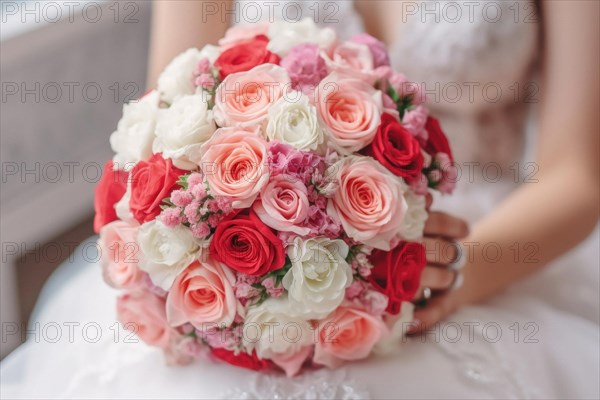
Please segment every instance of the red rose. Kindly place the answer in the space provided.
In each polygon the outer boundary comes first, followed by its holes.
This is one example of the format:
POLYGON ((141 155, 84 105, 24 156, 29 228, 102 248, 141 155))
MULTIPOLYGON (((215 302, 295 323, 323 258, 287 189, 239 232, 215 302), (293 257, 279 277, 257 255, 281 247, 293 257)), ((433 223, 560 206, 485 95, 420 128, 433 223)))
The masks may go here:
POLYGON ((99 230, 105 225, 117 219, 117 217, 114 205, 122 198, 126 191, 128 173, 124 171, 113 171, 113 161, 109 160, 105 164, 101 178, 96 188, 94 203, 95 214, 94 223, 94 232, 99 234, 99 230))
POLYGON ((154 155, 147 161, 139 161, 133 168, 131 172, 131 191, 130 208, 135 219, 141 224, 145 222, 150 221, 160 214, 161 210, 160 206, 165 198, 168 198, 173 190, 177 187, 177 182, 180 176, 187 172, 174 167, 170 159, 164 159, 159 153, 154 155))
POLYGON ((249 369, 257 371, 270 369, 272 365, 268 360, 261 359, 257 356, 255 350, 251 355, 245 352, 241 352, 237 355, 232 351, 227 350, 223 348, 212 348, 211 351, 213 356, 230 364, 235 366, 249 369))
POLYGON ((223 79, 230 74, 238 72, 248 71, 257 66, 266 63, 279 64, 280 60, 279 56, 267 50, 267 46, 269 41, 267 37, 263 35, 258 35, 253 39, 230 48, 222 53, 216 60, 214 65, 220 69, 220 78, 223 79))
POLYGON ((418 140, 390 114, 384 113, 372 144, 366 149, 365 153, 373 157, 394 174, 403 178, 409 183, 420 177, 423 166, 424 160, 418 140))
POLYGON ((399 313, 402 301, 411 301, 415 295, 419 287, 421 274, 426 264, 426 255, 424 246, 418 243, 412 242, 402 242, 390 251, 374 250, 371 255, 370 260, 374 267, 371 271, 369 280, 375 289, 386 295, 389 299, 387 311, 395 315, 399 313))
POLYGON ((443 153, 447 154, 452 164, 454 161, 450 146, 447 138, 445 134, 442 130, 440 126, 439 122, 436 118, 429 116, 425 125, 425 129, 428 133, 428 137, 427 141, 423 145, 423 149, 429 154, 433 156, 439 153, 443 153))
POLYGON ((253 212, 248 215, 239 215, 232 219, 221 222, 216 229, 210 245, 210 252, 216 260, 241 273, 252 275, 262 275, 280 268, 285 264, 285 252, 283 243, 253 212))

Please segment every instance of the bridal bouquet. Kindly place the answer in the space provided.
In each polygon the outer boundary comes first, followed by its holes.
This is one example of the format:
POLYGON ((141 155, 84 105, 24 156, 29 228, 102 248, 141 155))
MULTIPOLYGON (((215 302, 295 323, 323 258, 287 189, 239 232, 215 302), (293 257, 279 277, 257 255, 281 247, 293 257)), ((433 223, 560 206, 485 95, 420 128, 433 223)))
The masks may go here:
POLYGON ((391 352, 412 319, 412 304, 426 260, 421 240, 427 215, 425 195, 429 189, 451 193, 455 179, 450 148, 437 120, 428 115, 420 89, 390 67, 385 45, 365 33, 341 42, 333 30, 319 28, 310 20, 297 22, 231 28, 219 45, 187 50, 169 64, 158 80, 157 89, 124 107, 123 116, 109 141, 116 154, 106 165, 96 193, 95 208, 103 277, 110 286, 124 290, 117 302, 118 319, 146 343, 164 349, 168 362, 183 363, 206 356, 255 370, 280 369, 293 376, 304 367, 335 367, 345 362, 367 357, 371 352, 391 352))

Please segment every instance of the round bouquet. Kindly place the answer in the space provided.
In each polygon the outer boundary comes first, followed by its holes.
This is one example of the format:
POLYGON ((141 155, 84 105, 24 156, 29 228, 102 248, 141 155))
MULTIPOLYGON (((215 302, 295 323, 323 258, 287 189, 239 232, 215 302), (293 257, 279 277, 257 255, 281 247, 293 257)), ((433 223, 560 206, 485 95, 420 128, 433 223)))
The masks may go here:
POLYGON ((448 193, 453 189, 452 154, 438 123, 428 112, 418 87, 390 67, 385 45, 366 33, 342 42, 331 29, 320 29, 310 19, 295 23, 279 22, 263 26, 231 28, 219 45, 187 50, 168 65, 158 80, 157 89, 124 107, 123 116, 110 140, 116 156, 107 163, 96 193, 95 206, 103 275, 109 285, 123 291, 117 302, 118 319, 148 345, 163 348, 169 362, 186 363, 196 359, 219 359, 237 366, 260 370, 279 369, 292 376, 304 368, 331 367, 393 349, 412 319, 412 305, 427 258, 421 240, 427 215, 425 195, 433 189, 448 193))

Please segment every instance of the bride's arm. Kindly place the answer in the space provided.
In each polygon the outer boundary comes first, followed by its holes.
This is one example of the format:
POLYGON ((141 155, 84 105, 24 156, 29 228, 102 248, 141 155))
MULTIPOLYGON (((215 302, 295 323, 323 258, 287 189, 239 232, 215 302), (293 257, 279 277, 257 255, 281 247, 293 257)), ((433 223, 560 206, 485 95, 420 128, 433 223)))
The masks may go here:
POLYGON ((216 44, 219 39, 223 37, 228 26, 228 19, 230 15, 220 11, 231 10, 231 0, 215 2, 205 2, 197 0, 162 0, 153 2, 152 27, 150 42, 149 61, 147 87, 151 88, 155 86, 159 74, 170 61, 178 54, 191 47, 201 48, 206 44, 216 44))
POLYGON ((599 86, 600 54, 598 45, 599 3, 584 1, 578 2, 542 1, 543 35, 542 70, 537 157, 539 183, 524 184, 494 211, 474 227, 465 242, 469 259, 464 271, 465 281, 461 289, 433 299, 427 306, 415 314, 424 327, 432 325, 461 305, 481 301, 501 291, 513 283, 536 271, 577 244, 589 234, 598 221, 599 187, 599 169, 600 101, 599 86), (494 263, 481 249, 487 242, 501 248, 502 257, 494 263))

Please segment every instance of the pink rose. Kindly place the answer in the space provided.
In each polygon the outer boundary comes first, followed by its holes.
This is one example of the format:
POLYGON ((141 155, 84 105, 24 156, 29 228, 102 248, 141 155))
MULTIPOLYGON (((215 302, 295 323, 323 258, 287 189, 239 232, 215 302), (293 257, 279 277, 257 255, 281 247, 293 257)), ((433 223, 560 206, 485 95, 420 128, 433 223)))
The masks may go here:
POLYGON ((376 317, 366 312, 356 309, 343 306, 337 309, 329 316, 320 322, 318 329, 318 340, 315 347, 314 361, 330 368, 336 368, 344 362, 366 358, 371 352, 376 343, 389 334, 389 329, 380 317, 376 317))
POLYGON ((383 102, 384 112, 388 113, 389 114, 393 114, 395 118, 399 120, 399 115, 396 104, 393 100, 389 95, 384 93, 383 96, 383 102))
POLYGON ((193 326, 200 330, 215 328, 215 324, 220 326, 228 326, 232 324, 238 311, 241 307, 234 294, 233 287, 235 283, 235 277, 232 271, 218 262, 211 260, 203 263, 195 262, 186 268, 176 279, 167 297, 166 306, 167 320, 171 326, 179 326, 189 322, 193 326))
POLYGON ((419 105, 411 110, 406 111, 402 119, 402 125, 415 137, 422 141, 426 141, 428 137, 428 133, 425 129, 428 117, 428 111, 423 105, 419 105))
POLYGON ((179 335, 172 338, 169 347, 165 351, 166 360, 168 365, 177 365, 182 366, 187 365, 194 361, 194 360, 208 355, 209 352, 208 347, 200 343, 198 339, 190 336, 179 335))
POLYGON ((218 41, 218 43, 222 51, 224 51, 234 46, 245 42, 250 41, 259 35, 267 35, 269 27, 267 23, 256 23, 258 24, 235 25, 231 27, 226 31, 225 36, 218 41))
POLYGON ((377 79, 378 75, 375 71, 375 67, 373 57, 369 48, 367 45, 353 42, 343 42, 335 48, 331 57, 325 56, 328 68, 341 74, 365 81, 370 85, 373 85, 377 79))
POLYGON ((199 154, 190 156, 192 160, 199 163, 207 180, 211 196, 223 196, 232 199, 232 208, 245 208, 250 207, 263 187, 267 184, 270 175, 268 163, 267 142, 258 135, 258 130, 253 130, 232 127, 218 129, 209 140, 202 145, 199 154))
POLYGON ((431 171, 429 176, 434 185, 435 189, 439 190, 441 193, 450 194, 452 193, 456 185, 458 178, 458 172, 456 167, 453 163, 448 154, 440 152, 435 155, 434 160, 439 169, 435 169, 431 171))
POLYGON ((410 183, 410 187, 413 192, 418 195, 426 195, 428 192, 428 180, 426 175, 422 173, 421 173, 418 178, 413 181, 410 183))
POLYGON ((280 65, 286 69, 290 77, 293 84, 293 88, 302 92, 308 95, 312 93, 319 83, 328 73, 327 67, 325 61, 320 55, 319 45, 310 43, 305 43, 300 45, 293 47, 288 54, 281 60, 280 65))
POLYGON ((284 370, 287 376, 291 377, 297 374, 300 370, 302 366, 307 359, 311 354, 313 350, 313 346, 305 346, 300 349, 296 352, 291 354, 287 353, 274 353, 271 359, 272 362, 284 370))
POLYGON ((350 38, 352 42, 367 45, 373 57, 374 68, 377 68, 383 66, 389 66, 390 64, 389 56, 385 44, 372 36, 366 33, 361 33, 350 38))
POLYGON ((403 184, 402 179, 394 175, 371 157, 349 156, 330 167, 330 172, 335 174, 339 188, 328 202, 327 211, 334 219, 338 219, 348 236, 367 245, 384 250, 390 250, 392 242, 401 229, 402 222, 407 209, 407 205, 403 195, 403 184))
POLYGON ((318 97, 316 105, 320 120, 329 134, 329 138, 338 151, 348 154, 358 151, 371 143, 375 135, 380 119, 383 108, 382 93, 367 83, 357 79, 342 76, 333 72, 320 83, 318 90, 318 97))
POLYGON ((292 85, 289 77, 285 69, 273 64, 262 64, 248 71, 229 74, 218 87, 214 98, 215 104, 213 110, 216 123, 221 127, 228 126, 250 126, 258 124, 264 121, 271 105, 283 96, 285 92, 291 90, 292 85))
POLYGON ((411 96, 412 101, 411 101, 413 105, 418 105, 424 103, 426 99, 425 94, 421 90, 418 84, 414 82, 409 81, 407 77, 401 73, 397 73, 393 72, 388 80, 390 84, 398 94, 400 98, 411 96))
POLYGON ((144 276, 144 272, 138 268, 139 256, 139 247, 136 239, 139 226, 135 220, 132 224, 118 220, 110 223, 102 227, 100 231, 99 245, 101 252, 101 256, 100 263, 104 280, 109 286, 119 289, 131 288, 143 281, 144 276))
POLYGON ((117 299, 117 317, 121 324, 127 329, 132 331, 143 341, 149 345, 160 347, 164 349, 168 348, 171 338, 178 333, 168 325, 165 310, 165 300, 159 296, 146 289, 140 289, 124 294, 117 299))
POLYGON ((269 182, 263 189, 259 200, 253 204, 253 208, 257 216, 268 226, 279 231, 292 232, 303 236, 309 233, 311 229, 301 226, 308 215, 309 203, 307 196, 307 189, 303 182, 289 175, 278 175, 269 182))

